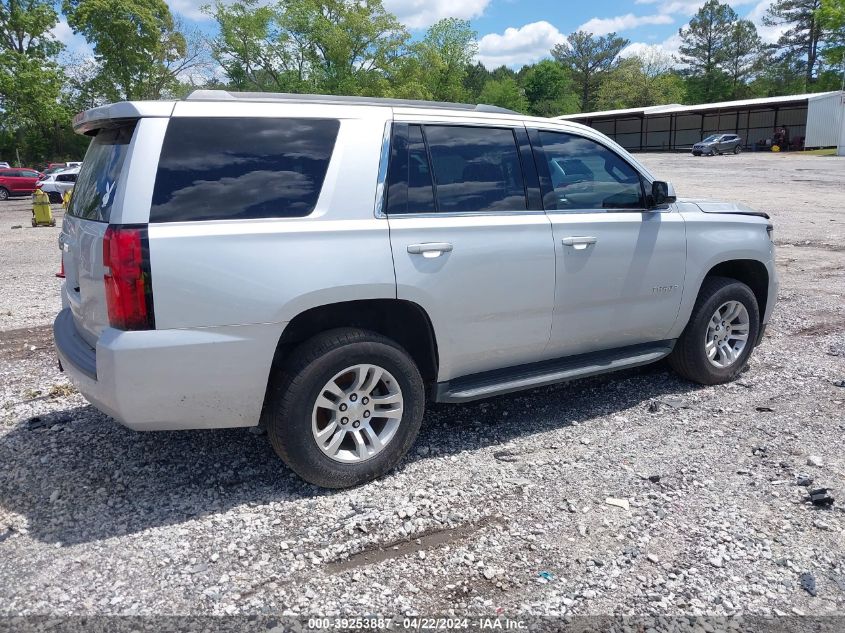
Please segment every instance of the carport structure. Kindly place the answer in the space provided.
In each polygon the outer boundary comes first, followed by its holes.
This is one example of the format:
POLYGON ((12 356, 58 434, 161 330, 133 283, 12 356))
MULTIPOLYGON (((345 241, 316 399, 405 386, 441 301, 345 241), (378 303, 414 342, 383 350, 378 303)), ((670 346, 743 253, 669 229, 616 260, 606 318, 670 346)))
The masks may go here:
POLYGON ((786 128, 793 149, 837 146, 845 117, 845 91, 828 92, 761 98, 688 106, 676 104, 565 115, 555 118, 585 124, 605 134, 630 151, 689 151, 692 145, 711 134, 720 133, 738 134, 742 138, 745 149, 768 148, 766 142, 771 140, 777 128, 786 128))

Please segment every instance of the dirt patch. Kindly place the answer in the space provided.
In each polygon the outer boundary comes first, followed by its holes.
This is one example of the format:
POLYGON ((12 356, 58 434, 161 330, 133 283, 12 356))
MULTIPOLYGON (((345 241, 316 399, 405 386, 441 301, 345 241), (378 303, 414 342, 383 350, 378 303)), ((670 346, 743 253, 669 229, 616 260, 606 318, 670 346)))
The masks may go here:
POLYGON ((41 351, 52 349, 53 343, 52 325, 41 325, 43 326, 0 331, 0 357, 9 360, 19 360, 28 358, 41 351))
POLYGON ((327 573, 332 574, 337 574, 364 566, 370 565, 450 544, 465 540, 489 525, 503 525, 502 517, 487 516, 473 524, 467 524, 453 528, 430 531, 414 538, 413 540, 402 540, 383 545, 374 546, 352 555, 347 559, 327 564, 327 573))

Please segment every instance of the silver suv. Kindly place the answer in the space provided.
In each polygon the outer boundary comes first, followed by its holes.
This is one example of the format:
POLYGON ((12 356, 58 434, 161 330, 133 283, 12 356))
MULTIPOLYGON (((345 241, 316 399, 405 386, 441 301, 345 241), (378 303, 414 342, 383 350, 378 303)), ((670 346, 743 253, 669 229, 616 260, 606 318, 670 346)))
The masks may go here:
POLYGON ((345 487, 371 480, 395 466, 417 437, 426 401, 459 403, 645 364, 666 358, 683 377, 710 386, 736 378, 762 335, 776 299, 777 281, 769 216, 735 204, 682 200, 622 148, 598 132, 578 124, 523 116, 493 107, 373 99, 200 91, 179 102, 122 102, 77 115, 74 129, 92 137, 60 237, 66 279, 54 331, 60 364, 89 402, 129 427, 142 430, 264 426, 277 453, 301 477, 320 486, 345 487))

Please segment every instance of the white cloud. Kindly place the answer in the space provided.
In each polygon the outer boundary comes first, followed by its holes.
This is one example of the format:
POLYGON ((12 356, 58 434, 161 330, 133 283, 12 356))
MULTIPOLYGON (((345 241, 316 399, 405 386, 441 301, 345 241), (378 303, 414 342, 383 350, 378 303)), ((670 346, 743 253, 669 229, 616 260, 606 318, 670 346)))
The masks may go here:
POLYGON ((675 21, 670 15, 660 14, 637 16, 630 13, 625 15, 608 18, 593 18, 581 25, 578 30, 589 32, 599 36, 630 29, 644 25, 655 25, 670 24, 675 21))
POLYGON ((492 69, 502 65, 511 66, 520 66, 535 62, 549 55, 551 49, 556 45, 565 41, 565 36, 555 27, 547 21, 538 21, 518 28, 510 27, 502 34, 493 33, 485 35, 479 40, 479 51, 478 58, 485 67, 492 69))
POLYGON ((208 4, 214 4, 209 0, 167 0, 169 6, 172 11, 181 15, 191 20, 198 21, 204 21, 209 20, 212 18, 201 11, 202 6, 208 4))
POLYGON ((768 26, 763 24, 762 20, 771 5, 773 0, 762 0, 745 16, 757 26, 758 33, 765 43, 775 43, 788 28, 783 25, 768 26))
MULTIPOLYGON (((386 10, 396 15, 399 20, 409 28, 416 29, 428 27, 443 18, 450 17, 465 19, 472 19, 481 16, 492 0, 384 0, 383 4, 386 10)), ((190 2, 192 0, 174 0, 190 2)))
MULTIPOLYGON (((636 0, 636 4, 658 5, 658 12, 662 14, 678 14, 693 15, 705 2, 705 0, 636 0)), ((753 4, 760 0, 727 0, 727 4, 735 7, 744 5, 753 4)))
POLYGON ((60 42, 66 45, 70 44, 74 37, 74 34, 71 28, 66 21, 62 20, 57 23, 50 31, 54 38, 60 42))

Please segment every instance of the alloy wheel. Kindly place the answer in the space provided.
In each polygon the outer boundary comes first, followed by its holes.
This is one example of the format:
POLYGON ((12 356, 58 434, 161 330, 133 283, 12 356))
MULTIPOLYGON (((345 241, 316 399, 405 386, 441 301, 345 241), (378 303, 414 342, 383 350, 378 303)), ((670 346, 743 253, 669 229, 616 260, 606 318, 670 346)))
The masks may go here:
POLYGON ((732 300, 724 303, 716 310, 709 321, 704 342, 706 354, 709 362, 718 368, 726 368, 734 364, 742 354, 748 342, 749 330, 749 315, 745 306, 739 301, 732 300))
POLYGON ((369 364, 357 364, 340 371, 325 384, 318 394, 312 413, 312 434, 317 445, 324 454, 333 460, 346 463, 358 463, 372 458, 381 452, 396 434, 403 414, 403 396, 398 382, 390 372, 380 366, 369 364))

